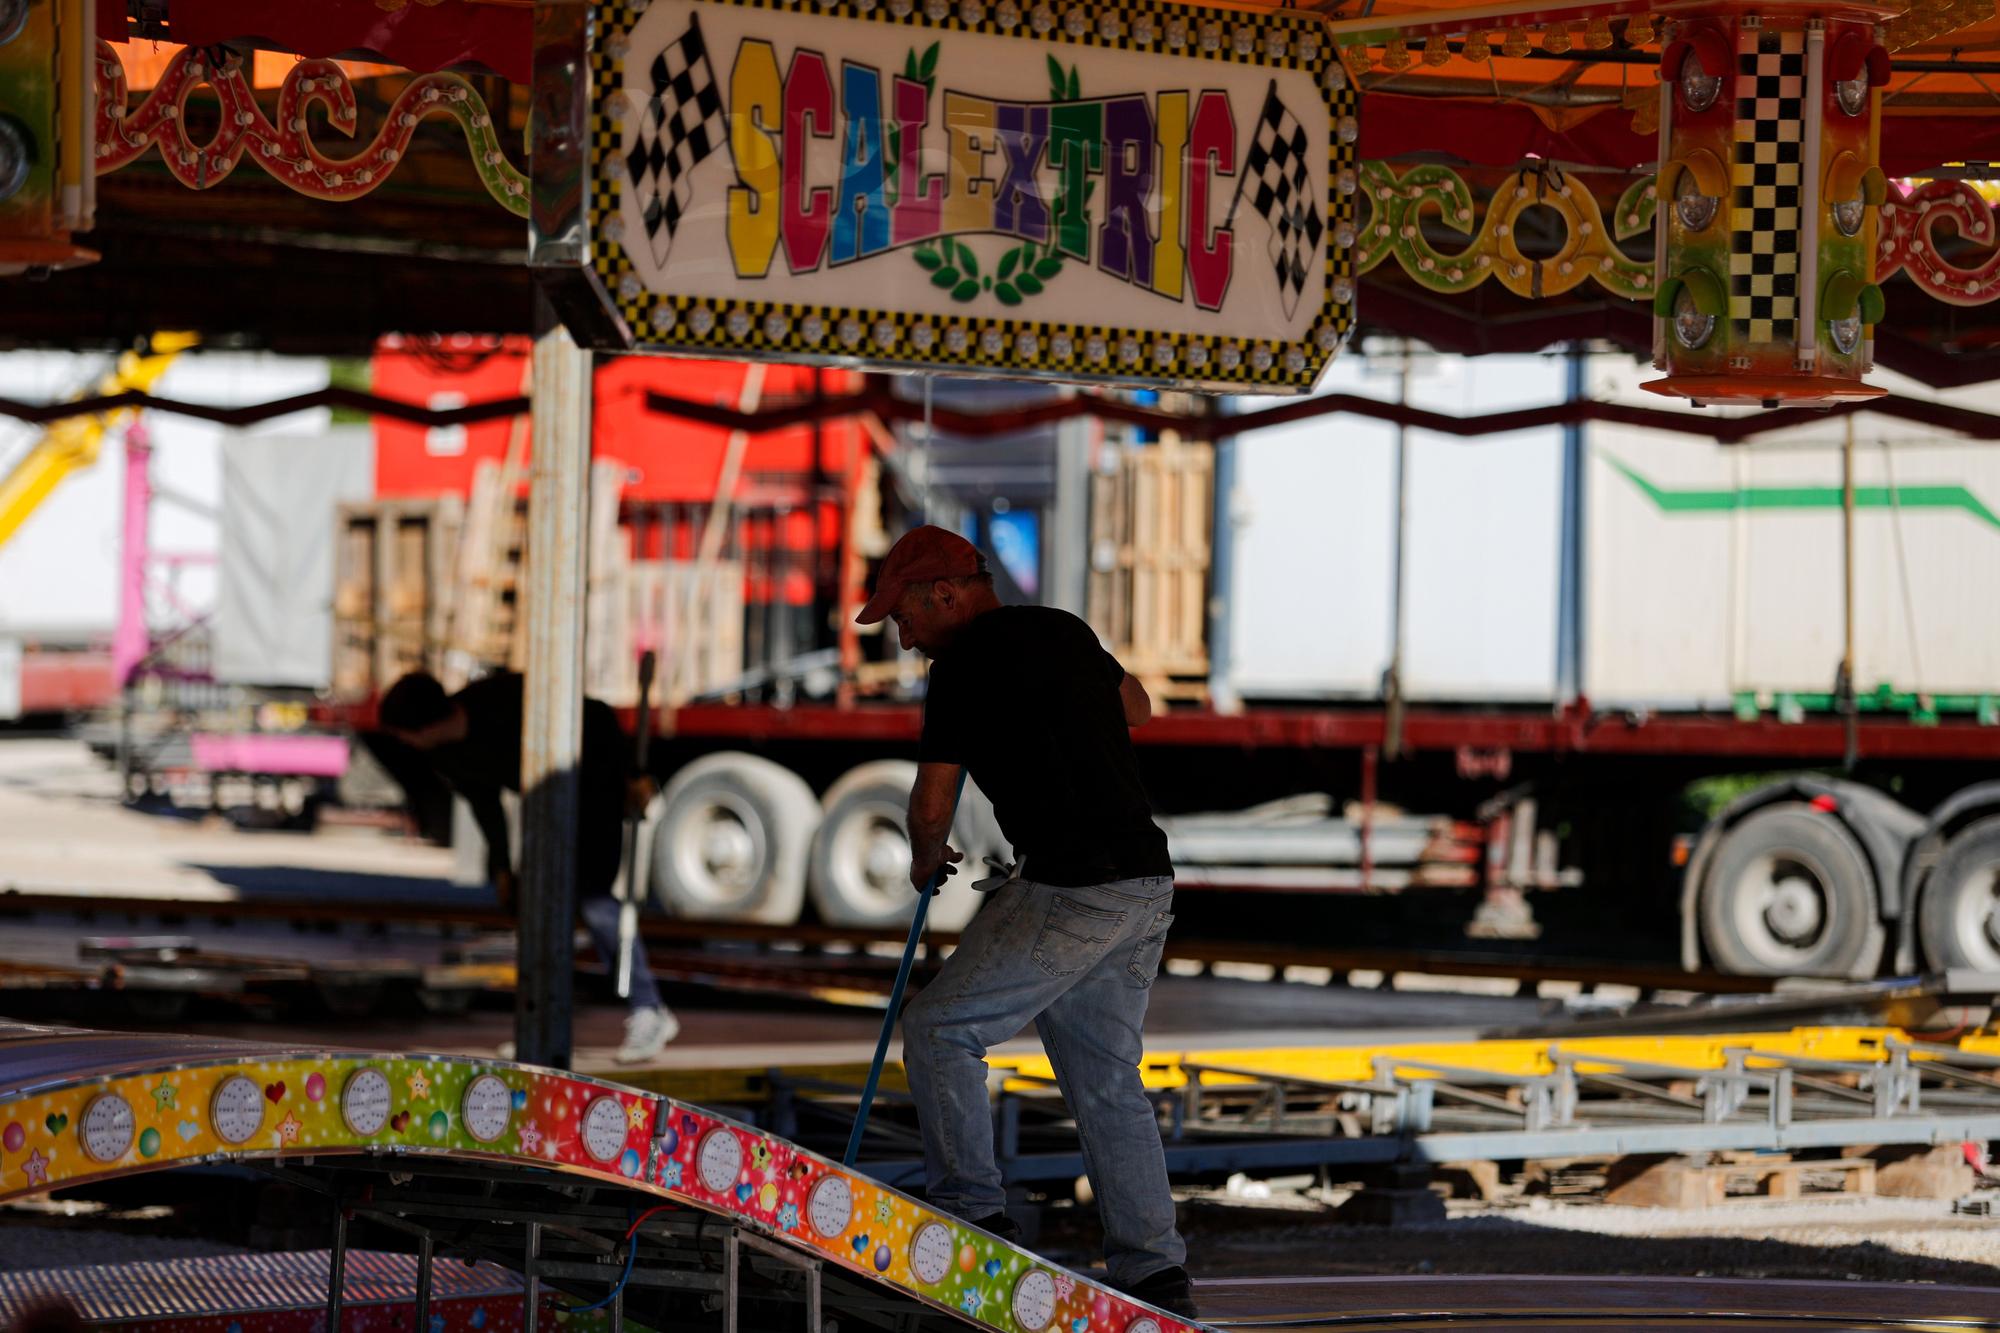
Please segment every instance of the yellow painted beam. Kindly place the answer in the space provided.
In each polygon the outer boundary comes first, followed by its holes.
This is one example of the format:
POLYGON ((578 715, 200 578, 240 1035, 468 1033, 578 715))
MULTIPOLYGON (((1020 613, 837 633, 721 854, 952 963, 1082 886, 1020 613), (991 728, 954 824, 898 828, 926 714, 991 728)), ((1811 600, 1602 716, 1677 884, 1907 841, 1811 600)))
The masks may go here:
MULTIPOLYGON (((65 419, 52 424, 0 482, 0 545, 4 545, 69 474, 96 464, 106 432, 136 416, 136 409, 120 409, 115 412, 65 419)), ((134 390, 149 393, 180 353, 197 345, 196 335, 184 333, 156 333, 147 352, 129 351, 121 355, 115 367, 98 381, 91 392, 105 395, 134 390)))
MULTIPOLYGON (((1586 1058, 1578 1062, 1580 1072, 1612 1072, 1623 1065, 1644 1064, 1698 1070, 1725 1068, 1729 1051, 1746 1049, 1765 1055, 1861 1063, 1885 1061, 1890 1041, 1911 1042, 1909 1035, 1896 1028, 1812 1027, 1779 1032, 1582 1039, 1482 1041, 1315 1047, 1194 1049, 1179 1052, 1149 1052, 1141 1069, 1148 1088, 1178 1088, 1188 1081, 1183 1066, 1220 1066, 1243 1074, 1204 1073, 1202 1082, 1218 1086, 1254 1081, 1249 1075, 1329 1082, 1365 1082, 1373 1078, 1377 1060, 1393 1061, 1400 1077, 1441 1077, 1424 1066, 1438 1065, 1511 1077, 1553 1074, 1557 1066, 1551 1048, 1571 1057, 1600 1057, 1602 1064, 1586 1058)), ((990 1066, 1022 1077, 1009 1088, 1024 1090, 1053 1075, 1046 1056, 990 1057, 990 1066)), ((2000 1054, 2000 1035, 1968 1038, 1958 1048, 1969 1052, 2000 1054)), ((1752 1057, 1750 1068, 1763 1063, 1752 1057)))

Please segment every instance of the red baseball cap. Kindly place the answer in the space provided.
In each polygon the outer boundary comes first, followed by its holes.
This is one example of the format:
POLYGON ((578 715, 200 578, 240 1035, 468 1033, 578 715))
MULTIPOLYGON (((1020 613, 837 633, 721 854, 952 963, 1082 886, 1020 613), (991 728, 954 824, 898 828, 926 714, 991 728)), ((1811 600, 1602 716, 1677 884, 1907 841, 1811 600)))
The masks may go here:
POLYGON ((922 525, 907 532, 894 544, 878 572, 873 595, 855 619, 864 626, 884 620, 894 610, 906 588, 929 582, 970 576, 985 572, 985 562, 975 546, 957 534, 935 525, 922 525))

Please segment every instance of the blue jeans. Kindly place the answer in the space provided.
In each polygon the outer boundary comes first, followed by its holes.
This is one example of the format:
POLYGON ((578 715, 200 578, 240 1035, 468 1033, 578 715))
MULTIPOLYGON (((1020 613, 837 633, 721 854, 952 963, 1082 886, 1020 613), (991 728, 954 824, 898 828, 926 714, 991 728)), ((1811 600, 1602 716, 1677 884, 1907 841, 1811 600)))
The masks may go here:
POLYGON ((1125 1286, 1185 1261, 1156 1118, 1140 1077, 1143 1019, 1172 917, 1172 878, 1160 876, 1071 889, 1018 880, 1001 887, 968 926, 938 977, 909 1004, 902 1017, 904 1061, 922 1127, 929 1199, 933 1205, 967 1219, 983 1218, 1004 1207, 1003 1179, 995 1154, 984 1054, 1034 1020, 1077 1127, 1087 1173, 1099 1203, 1111 1280, 1125 1286))
MULTIPOLYGON (((579 913, 600 957, 612 971, 614 983, 618 964, 620 903, 613 897, 602 895, 584 897, 579 907, 579 913)), ((628 1004, 632 1011, 662 1007, 656 984, 647 965, 643 942, 635 938, 630 990, 628 1004)))

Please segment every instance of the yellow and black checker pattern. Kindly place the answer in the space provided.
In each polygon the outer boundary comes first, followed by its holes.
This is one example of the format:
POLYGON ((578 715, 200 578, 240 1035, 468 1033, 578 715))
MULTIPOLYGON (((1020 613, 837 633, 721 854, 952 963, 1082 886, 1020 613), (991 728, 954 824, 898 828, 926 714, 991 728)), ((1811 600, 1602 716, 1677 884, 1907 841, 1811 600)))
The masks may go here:
POLYGON ((1794 340, 1799 309, 1800 251, 1802 221, 1805 60, 1805 34, 1800 30, 1776 31, 1746 25, 1738 28, 1738 68, 1736 72, 1730 288, 1730 316, 1736 341, 1757 344, 1794 340))
POLYGON ((725 301, 649 291, 631 268, 624 246, 644 240, 617 234, 628 140, 607 93, 625 87, 624 46, 647 0, 611 0, 596 7, 590 63, 595 102, 590 124, 589 201, 592 265, 635 350, 913 370, 958 370, 1070 380, 1197 388, 1251 387, 1273 392, 1308 391, 1353 329, 1356 257, 1336 238, 1353 233, 1357 166, 1354 142, 1359 100, 1351 80, 1326 77, 1339 55, 1316 15, 1296 10, 1220 8, 1138 0, 1114 8, 1031 0, 981 0, 969 7, 960 0, 702 0, 781 13, 806 13, 940 30, 1302 70, 1311 73, 1329 114, 1326 220, 1321 245, 1326 276, 1319 317, 1304 340, 1253 339, 967 315, 906 313, 747 299, 725 301))

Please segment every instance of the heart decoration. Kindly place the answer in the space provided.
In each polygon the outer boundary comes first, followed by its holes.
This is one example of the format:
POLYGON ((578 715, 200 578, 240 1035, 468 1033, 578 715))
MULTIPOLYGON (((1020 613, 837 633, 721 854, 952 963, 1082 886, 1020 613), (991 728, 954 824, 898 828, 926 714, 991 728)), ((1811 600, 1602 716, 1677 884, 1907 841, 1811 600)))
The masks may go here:
POLYGON ((45 1127, 52 1136, 58 1136, 68 1127, 69 1119, 66 1114, 52 1112, 45 1119, 45 1127))
POLYGON ((747 1182, 737 1185, 735 1192, 738 1202, 747 1205, 752 1196, 753 1190, 751 1185, 747 1182))
POLYGON ((184 1141, 192 1141, 200 1132, 200 1127, 197 1121, 190 1120, 179 1121, 177 1128, 184 1141))
POLYGON ((870 1242, 870 1237, 866 1232, 856 1237, 852 1242, 852 1246, 857 1253, 865 1253, 870 1242))
POLYGON ((281 1080, 268 1085, 264 1089, 265 1096, 274 1104, 280 1102, 286 1094, 286 1084, 281 1080))
POLYGON ((411 1114, 407 1111, 397 1113, 390 1119, 391 1127, 398 1132, 405 1131, 411 1120, 411 1114))
POLYGON ((527 1106, 528 1095, 526 1091, 518 1089, 513 1091, 511 1098, 512 1107, 516 1111, 523 1110, 527 1106))
POLYGON ((1082 1316, 1078 1316, 1071 1321, 1071 1327, 1072 1333, 1086 1333, 1089 1326, 1089 1321, 1087 1317, 1082 1316))

